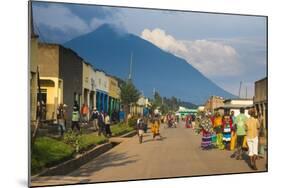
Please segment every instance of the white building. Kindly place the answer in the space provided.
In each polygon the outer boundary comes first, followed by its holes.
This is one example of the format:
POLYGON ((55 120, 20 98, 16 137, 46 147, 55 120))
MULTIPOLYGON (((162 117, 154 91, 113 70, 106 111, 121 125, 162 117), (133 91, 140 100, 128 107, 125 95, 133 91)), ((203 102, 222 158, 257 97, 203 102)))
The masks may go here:
POLYGON ((140 96, 140 97, 136 103, 136 104, 130 106, 130 113, 134 114, 132 115, 138 115, 136 114, 143 115, 144 115, 144 110, 145 108, 149 108, 151 105, 148 100, 149 99, 143 96, 140 96))
POLYGON ((205 110, 205 106, 198 106, 197 110, 202 112, 203 111, 205 110))
POLYGON ((253 99, 228 99, 224 101, 224 105, 220 107, 216 108, 216 110, 223 109, 225 113, 226 112, 229 112, 234 111, 234 114, 235 116, 239 114, 240 113, 240 109, 243 108, 245 109, 245 115, 249 117, 248 113, 248 109, 252 108, 253 106, 253 99))
POLYGON ((83 87, 82 96, 83 96, 82 101, 83 104, 87 104, 90 109, 96 106, 96 86, 95 82, 96 74, 91 64, 87 63, 88 62, 83 62, 83 78, 82 83, 83 87))

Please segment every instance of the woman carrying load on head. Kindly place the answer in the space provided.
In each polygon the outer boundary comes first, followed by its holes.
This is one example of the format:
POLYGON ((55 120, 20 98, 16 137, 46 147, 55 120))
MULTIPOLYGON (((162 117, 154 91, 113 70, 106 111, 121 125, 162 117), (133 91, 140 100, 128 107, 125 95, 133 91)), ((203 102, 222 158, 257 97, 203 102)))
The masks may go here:
POLYGON ((202 138, 201 147, 203 150, 207 150, 212 148, 212 142, 211 138, 213 130, 212 127, 212 122, 210 118, 210 114, 206 114, 204 115, 203 113, 202 118, 199 124, 199 128, 201 129, 202 134, 202 138))
POLYGON ((160 134, 160 121, 158 117, 159 116, 155 116, 155 117, 151 119, 151 131, 153 135, 153 139, 155 139, 157 135, 158 136, 159 136, 161 140, 162 138, 162 136, 160 134))

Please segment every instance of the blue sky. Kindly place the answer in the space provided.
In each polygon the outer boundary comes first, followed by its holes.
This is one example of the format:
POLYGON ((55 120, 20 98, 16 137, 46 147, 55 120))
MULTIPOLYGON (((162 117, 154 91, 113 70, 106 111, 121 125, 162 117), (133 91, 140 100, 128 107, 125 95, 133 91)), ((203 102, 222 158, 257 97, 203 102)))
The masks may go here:
POLYGON ((254 95, 254 81, 258 80, 266 76, 266 18, 264 17, 200 13, 194 12, 164 11, 145 9, 137 9, 68 4, 48 3, 43 3, 35 2, 33 5, 33 10, 35 26, 36 31, 39 32, 41 39, 50 42, 63 43, 78 36, 92 31, 104 23, 114 24, 128 32, 137 35, 154 44, 160 48, 184 59, 217 84, 224 89, 236 95, 238 94, 239 84, 242 80, 242 98, 246 93, 246 86, 248 97, 254 95))

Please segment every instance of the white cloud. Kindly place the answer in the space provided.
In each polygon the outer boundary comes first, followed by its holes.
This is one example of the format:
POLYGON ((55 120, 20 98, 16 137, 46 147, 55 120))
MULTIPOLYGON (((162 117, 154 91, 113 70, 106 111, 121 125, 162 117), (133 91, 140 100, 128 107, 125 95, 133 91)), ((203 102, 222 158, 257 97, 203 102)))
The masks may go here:
POLYGON ((142 38, 152 43, 162 49, 171 53, 175 55, 183 58, 205 75, 211 77, 235 76, 241 74, 241 65, 238 60, 239 56, 235 49, 229 45, 224 44, 220 42, 213 41, 207 40, 196 40, 192 41, 178 40, 172 36, 165 33, 165 31, 157 28, 153 30, 144 29, 141 35, 142 38))
POLYGON ((106 18, 102 19, 96 18, 92 18, 89 24, 89 28, 90 26, 91 30, 95 30, 96 29, 100 26, 104 24, 109 24, 113 26, 117 26, 117 27, 123 24, 119 21, 113 18, 106 18))
POLYGON ((90 22, 90 24, 89 24, 91 28, 91 29, 95 30, 96 29, 100 26, 108 22, 106 22, 106 21, 101 19, 95 18, 93 18, 90 22))
POLYGON ((41 6, 37 6, 34 10, 34 14, 36 17, 36 23, 45 25, 52 29, 57 29, 65 33, 74 32, 81 33, 85 33, 90 31, 90 28, 88 24, 78 16, 71 12, 71 10, 65 7, 58 5, 50 5, 46 7, 41 6))

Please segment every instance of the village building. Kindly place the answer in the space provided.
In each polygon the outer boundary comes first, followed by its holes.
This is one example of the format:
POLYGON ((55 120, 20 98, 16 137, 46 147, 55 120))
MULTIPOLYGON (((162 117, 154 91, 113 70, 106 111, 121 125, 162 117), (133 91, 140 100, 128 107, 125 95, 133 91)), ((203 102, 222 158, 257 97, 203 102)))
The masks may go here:
POLYGON ((205 106, 201 105, 199 107, 198 105, 197 112, 203 112, 205 110, 205 106))
POLYGON ((66 104, 66 118, 68 124, 71 120, 71 115, 74 103, 74 100, 78 102, 79 106, 81 106, 82 98, 82 75, 83 69, 82 62, 82 58, 78 56, 75 52, 58 44, 53 44, 39 43, 39 55, 38 59, 40 70, 40 83, 41 89, 42 99, 45 105, 46 111, 46 120, 56 119, 56 110, 59 104, 66 104))
POLYGON ((108 99, 109 101, 108 94, 109 88, 108 77, 104 71, 96 69, 95 72, 96 78, 95 76, 96 84, 96 107, 98 111, 103 112, 108 112, 108 99))
POLYGON ((30 44, 29 42, 30 48, 30 56, 29 66, 30 68, 29 73, 30 91, 30 118, 31 122, 35 121, 37 117, 36 118, 37 112, 37 99, 38 79, 38 35, 35 34, 33 23, 32 7, 30 5, 30 44))
POLYGON ((96 94, 95 77, 96 77, 95 72, 91 64, 87 63, 88 62, 83 61, 83 89, 82 93, 83 99, 82 104, 86 104, 89 108, 90 109, 94 108, 96 105, 96 94))
POLYGON ((255 91, 254 102, 254 106, 257 112, 257 113, 261 113, 263 117, 263 123, 267 128, 267 86, 268 88, 267 81, 267 77, 264 78, 255 82, 255 91))
POLYGON ((130 114, 135 115, 142 115, 140 116, 146 115, 146 114, 148 110, 151 105, 149 102, 148 98, 147 98, 144 96, 140 96, 140 98, 138 100, 135 104, 131 104, 130 107, 130 114))
POLYGON ((253 99, 241 99, 237 98, 239 99, 230 99, 224 100, 224 105, 217 108, 214 110, 223 110, 223 113, 231 113, 229 112, 233 111, 235 116, 238 115, 239 115, 241 107, 245 109, 245 115, 249 117, 248 110, 253 107, 253 99))
POLYGON ((186 116, 187 115, 196 115, 198 111, 198 109, 190 109, 185 107, 179 106, 179 108, 177 112, 176 110, 176 114, 178 114, 181 118, 186 116))
POLYGON ((212 113, 214 113, 215 109, 216 109, 224 105, 224 98, 219 96, 212 96, 206 101, 204 110, 208 111, 212 113))
POLYGON ((108 106, 109 106, 108 110, 110 115, 115 111, 115 112, 119 112, 120 108, 120 92, 121 92, 119 87, 118 82, 114 77, 110 76, 108 76, 109 90, 108 89, 109 102, 108 106))

